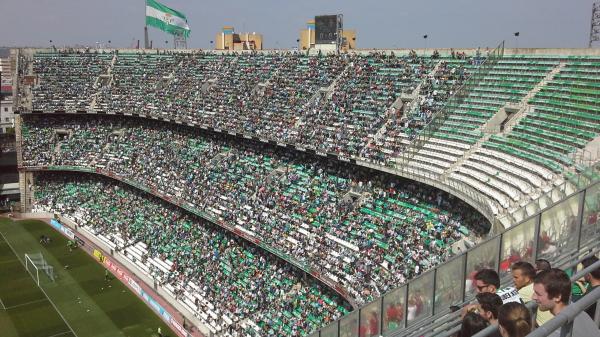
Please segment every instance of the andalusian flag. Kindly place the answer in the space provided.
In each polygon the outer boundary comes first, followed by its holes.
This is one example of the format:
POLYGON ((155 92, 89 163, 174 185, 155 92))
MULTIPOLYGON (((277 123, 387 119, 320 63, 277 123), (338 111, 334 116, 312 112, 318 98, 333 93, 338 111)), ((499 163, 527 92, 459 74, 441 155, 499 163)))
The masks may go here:
POLYGON ((146 24, 160 29, 174 35, 181 32, 187 38, 190 32, 186 17, 183 13, 179 12, 161 4, 154 0, 146 0, 146 24))

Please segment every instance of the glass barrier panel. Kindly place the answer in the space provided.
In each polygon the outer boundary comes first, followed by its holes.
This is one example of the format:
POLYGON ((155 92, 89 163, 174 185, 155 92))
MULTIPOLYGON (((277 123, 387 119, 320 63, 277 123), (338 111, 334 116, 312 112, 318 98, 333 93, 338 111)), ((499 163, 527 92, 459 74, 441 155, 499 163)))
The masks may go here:
MULTIPOLYGON (((533 201, 535 202, 531 202, 525 206, 525 211, 526 209, 527 216, 531 216, 535 214, 545 207, 545 205, 540 205, 539 201, 533 201)), ((539 198, 542 199, 546 199, 544 198, 539 198)))
POLYGON ((319 337, 319 331, 315 332, 309 335, 309 337, 319 337))
POLYGON ((358 336, 358 326, 359 314, 357 309, 351 313, 341 318, 340 322, 339 333, 340 331, 339 337, 354 337, 358 336))
POLYGON ((406 293, 406 285, 385 295, 383 299, 383 332, 385 336, 389 336, 392 333, 404 327, 404 318, 406 299, 405 297, 406 293))
POLYGON ((467 265, 465 281, 465 300, 474 297, 475 289, 473 279, 474 276, 478 270, 488 268, 497 270, 499 242, 500 238, 496 237, 480 245, 467 253, 467 265))
POLYGON ((338 329, 339 321, 335 321, 325 327, 326 328, 321 329, 320 334, 321 337, 338 337, 338 329))
POLYGON ((415 279, 409 283, 409 290, 407 312, 407 323, 409 326, 412 322, 417 321, 421 318, 432 314, 432 310, 433 300, 434 272, 430 271, 415 279))
POLYGON ((447 309, 451 306, 462 302, 462 286, 463 282, 462 275, 464 275, 464 262, 467 255, 462 255, 442 265, 437 269, 434 299, 435 315, 447 309))
POLYGON ((501 278, 510 272, 510 266, 515 262, 523 260, 528 262, 533 263, 533 254, 536 217, 534 217, 517 226, 510 229, 502 234, 502 243, 500 264, 499 269, 501 278))
POLYGON ((381 298, 380 298, 360 309, 360 318, 359 337, 373 337, 380 336, 381 317, 381 298))
POLYGON ((515 223, 517 223, 521 221, 527 217, 527 213, 525 209, 523 208, 519 208, 519 209, 515 211, 512 215, 512 216, 515 221, 515 223))
POLYGON ((576 235, 577 227, 577 215, 579 208, 579 193, 572 196, 548 210, 542 213, 541 217, 540 232, 538 240, 538 247, 537 254, 538 258, 543 258, 552 261, 554 257, 565 254, 576 249, 577 239, 576 235))
POLYGON ((582 246, 592 241, 597 240, 600 236, 600 222, 599 218, 600 204, 600 184, 596 184, 587 190, 586 193, 584 205, 584 209, 582 222, 581 239, 581 244, 582 246))

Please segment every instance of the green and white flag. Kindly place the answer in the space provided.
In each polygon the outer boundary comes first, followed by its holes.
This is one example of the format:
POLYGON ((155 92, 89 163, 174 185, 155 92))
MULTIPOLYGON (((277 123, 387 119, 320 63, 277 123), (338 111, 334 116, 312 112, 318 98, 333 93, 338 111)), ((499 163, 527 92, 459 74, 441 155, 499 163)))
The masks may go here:
POLYGON ((146 24, 160 29, 173 35, 181 33, 187 38, 190 33, 190 29, 187 23, 186 15, 161 4, 154 0, 146 0, 146 24))

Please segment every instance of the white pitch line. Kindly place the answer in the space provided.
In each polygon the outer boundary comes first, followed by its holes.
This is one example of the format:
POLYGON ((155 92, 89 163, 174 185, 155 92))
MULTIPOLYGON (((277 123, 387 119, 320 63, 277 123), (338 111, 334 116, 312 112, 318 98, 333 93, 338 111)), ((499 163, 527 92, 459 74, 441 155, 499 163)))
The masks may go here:
MULTIPOLYGON (((79 337, 78 336, 70 325, 59 310, 58 309, 54 303, 49 297, 43 288, 38 286, 39 288, 44 294, 48 300, 62 319, 74 335, 75 337, 79 337)), ((25 263, 22 261, 17 253, 10 243, 3 234, 4 233, 0 232, 0 237, 1 235, 3 239, 8 245, 11 249, 13 253, 25 268, 26 268, 25 263)))
POLYGON ((13 261, 18 261, 17 259, 14 259, 10 260, 0 261, 0 264, 7 264, 15 262, 13 261))
POLYGON ((41 299, 24 303, 9 307, 5 307, 6 310, 10 310, 11 309, 20 307, 25 306, 31 304, 38 303, 44 301, 48 301, 48 299, 44 298, 45 299, 41 299))
POLYGON ((2 305, 2 308, 6 310, 6 308, 3 302, 2 301, 0 297, 0 305, 2 305))
POLYGON ((60 333, 49 336, 47 337, 54 337, 63 335, 68 334, 69 334, 73 331, 66 331, 61 333, 60 333))

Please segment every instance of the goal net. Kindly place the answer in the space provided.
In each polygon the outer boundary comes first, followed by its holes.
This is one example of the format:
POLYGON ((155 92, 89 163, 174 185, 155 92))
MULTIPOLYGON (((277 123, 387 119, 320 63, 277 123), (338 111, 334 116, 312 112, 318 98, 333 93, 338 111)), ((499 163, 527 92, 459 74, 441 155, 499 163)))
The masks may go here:
POLYGON ((41 253, 34 254, 25 254, 26 269, 34 278, 38 286, 40 285, 40 273, 46 275, 51 281, 55 282, 55 276, 54 269, 45 259, 41 253))

